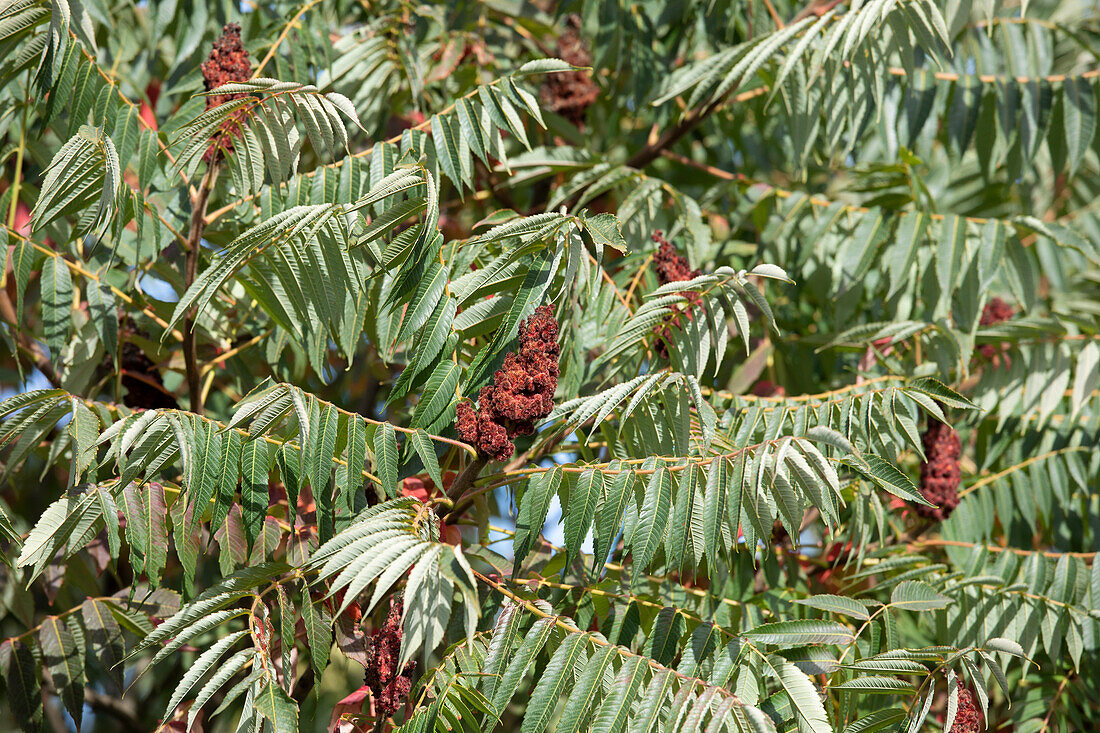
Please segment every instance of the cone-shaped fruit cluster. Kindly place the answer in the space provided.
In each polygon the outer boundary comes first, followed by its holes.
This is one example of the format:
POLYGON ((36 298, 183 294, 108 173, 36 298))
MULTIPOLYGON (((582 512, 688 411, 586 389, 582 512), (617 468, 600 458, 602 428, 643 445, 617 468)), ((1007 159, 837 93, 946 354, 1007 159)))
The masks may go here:
POLYGON ((915 505, 917 513, 925 518, 942 521, 948 518, 959 503, 958 488, 961 477, 959 462, 961 451, 961 441, 955 430, 940 421, 930 418, 929 425, 922 438, 923 447, 926 459, 920 466, 920 493, 930 502, 936 506, 915 505))
POLYGON ((958 705, 956 715, 949 733, 980 733, 985 730, 984 719, 980 709, 974 700, 974 696, 966 687, 959 689, 958 705))
MULTIPOLYGON (((663 232, 657 229, 651 237, 653 241, 659 244, 659 248, 654 257, 654 265, 660 285, 664 285, 672 282, 687 281, 702 275, 701 271, 691 269, 687 259, 678 253, 673 245, 663 237, 663 232)), ((702 301, 702 295, 693 291, 684 291, 679 294, 688 300, 688 310, 682 310, 674 305, 671 309, 671 313, 662 325, 656 328, 658 339, 655 346, 660 357, 668 357, 668 343, 672 328, 680 328, 683 319, 691 321, 691 309, 702 301)))
MULTIPOLYGON (((229 23, 223 27, 222 35, 215 41, 207 60, 201 66, 206 91, 210 91, 228 83, 248 81, 251 77, 252 69, 248 51, 244 49, 241 39, 241 29, 238 23, 229 23)), ((204 160, 209 163, 218 155, 218 149, 231 152, 234 148, 230 138, 237 136, 244 116, 243 110, 239 110, 226 119, 215 136, 215 143, 210 146, 204 155, 204 160)), ((248 95, 243 93, 211 95, 206 97, 206 110, 248 95)))
POLYGON ((547 416, 553 410, 553 398, 559 375, 558 324, 550 307, 545 305, 537 308, 532 316, 521 323, 519 330, 519 348, 507 355, 501 369, 497 371, 491 384, 480 389, 477 410, 468 402, 458 404, 456 428, 462 440, 476 447, 481 456, 504 461, 514 453, 514 436, 532 434, 537 421, 547 416))
MULTIPOLYGON (((1012 319, 1015 315, 1014 308, 999 297, 993 297, 984 306, 980 320, 980 326, 984 327, 998 324, 1012 319)), ((978 347, 978 351, 988 360, 993 360, 1006 349, 1004 345, 990 344, 983 344, 978 347)))
POLYGON ((374 631, 367 639, 366 648, 367 663, 364 684, 371 689, 377 714, 384 719, 392 716, 401 706, 411 690, 414 662, 408 662, 400 673, 397 668, 400 657, 402 633, 403 600, 396 598, 391 601, 389 614, 382 628, 374 631))
MULTIPOLYGON (((540 93, 545 106, 582 128, 586 110, 599 97, 599 88, 591 78, 588 72, 579 70, 556 73, 548 75, 540 93)), ((581 19, 576 15, 570 15, 566 22, 566 27, 557 40, 556 54, 558 58, 574 66, 581 67, 592 66, 592 57, 580 33, 581 19)))

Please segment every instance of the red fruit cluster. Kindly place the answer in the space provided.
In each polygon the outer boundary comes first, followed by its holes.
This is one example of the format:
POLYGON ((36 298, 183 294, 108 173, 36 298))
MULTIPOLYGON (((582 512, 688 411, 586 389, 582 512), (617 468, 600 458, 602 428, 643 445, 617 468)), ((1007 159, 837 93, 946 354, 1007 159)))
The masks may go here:
MULTIPOLYGON (((586 109, 598 98, 600 90, 586 71, 568 71, 548 75, 540 91, 540 95, 546 107, 568 119, 579 128, 583 128, 586 109)), ((592 57, 584 41, 579 34, 581 23, 580 17, 574 14, 567 18, 565 29, 558 38, 556 52, 558 58, 574 66, 585 67, 592 65, 592 57)))
POLYGON ((399 660, 402 637, 402 625, 403 603, 401 599, 396 598, 391 601, 390 611, 382 628, 374 631, 366 640, 366 654, 367 662, 364 683, 371 690, 377 713, 381 718, 391 717, 401 706, 407 697, 412 685, 412 678, 415 662, 408 662, 403 669, 398 672, 397 665, 399 660))
MULTIPOLYGON (((1011 319, 1016 315, 1013 307, 997 296, 989 300, 984 307, 980 320, 980 326, 984 327, 994 325, 1011 319)), ((978 351, 988 360, 993 360, 1006 349, 1004 345, 984 344, 978 347, 978 351)))
POLYGON ((538 307, 531 317, 519 325, 519 348, 506 356, 502 368, 495 373, 492 383, 480 389, 477 409, 465 402, 458 404, 456 428, 462 440, 476 447, 481 455, 497 460, 505 460, 514 453, 512 437, 534 433, 535 422, 547 416, 553 408, 553 398, 560 372, 558 361, 560 351, 557 341, 559 327, 549 306, 538 307))
POLYGON ((961 443, 958 434, 949 426, 930 417, 929 425, 922 438, 923 448, 927 460, 920 465, 920 491, 923 497, 936 506, 916 505, 915 510, 922 517, 939 521, 947 519, 959 503, 958 490, 961 477, 959 462, 961 451, 961 443))
POLYGON ((1012 306, 997 296, 988 301, 984 307, 980 320, 980 326, 987 326, 992 325, 1009 320, 1014 317, 1015 312, 1012 306))
POLYGON ((784 387, 766 379, 761 379, 753 385, 751 392, 754 396, 761 397, 783 397, 787 395, 784 387))
MULTIPOLYGON (((680 255, 672 244, 664 238, 662 230, 656 230, 650 239, 659 245, 658 251, 654 256, 654 264, 659 284, 664 285, 669 283, 690 280, 702 274, 701 270, 692 270, 686 258, 680 255)), ((655 346, 660 357, 668 357, 668 341, 672 328, 680 328, 682 315, 687 321, 691 319, 690 309, 702 302, 702 295, 693 291, 684 291, 679 294, 687 299, 689 308, 686 312, 674 306, 664 324, 657 328, 658 339, 655 346)))
POLYGON ((958 705, 956 715, 949 733, 980 733, 985 730, 984 719, 980 709, 974 700, 973 694, 966 687, 959 689, 958 705))
MULTIPOLYGON (((216 40, 206 62, 201 65, 205 88, 208 92, 228 83, 249 81, 252 74, 252 69, 249 54, 244 48, 241 39, 241 29, 238 23, 228 23, 223 28, 222 35, 216 40)), ((233 146, 230 139, 239 134, 239 128, 244 116, 244 111, 238 111, 225 120, 215 137, 216 141, 204 154, 204 160, 209 163, 217 156, 219 147, 224 151, 233 151, 233 146)), ((246 96, 246 93, 208 95, 205 102, 207 110, 233 100, 246 96)))
POLYGON ((659 245, 658 251, 654 256, 654 265, 660 285, 673 282, 690 280, 702 274, 700 270, 692 270, 686 258, 680 255, 672 244, 664 238, 662 230, 656 230, 651 237, 652 241, 659 245))

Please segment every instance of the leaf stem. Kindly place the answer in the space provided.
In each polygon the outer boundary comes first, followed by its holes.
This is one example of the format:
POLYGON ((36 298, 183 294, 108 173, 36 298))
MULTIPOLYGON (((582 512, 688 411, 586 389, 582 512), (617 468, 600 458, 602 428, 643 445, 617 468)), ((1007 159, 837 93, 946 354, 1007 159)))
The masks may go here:
MULTIPOLYGON (((22 112, 19 143, 16 153, 15 169, 11 189, 11 199, 8 218, 9 226, 14 229, 16 225, 15 218, 17 213, 24 155, 26 146, 27 113, 30 103, 29 98, 24 104, 22 112)), ((28 68, 26 85, 28 92, 31 80, 31 69, 28 68)), ((0 281, 0 287, 4 286, 6 279, 6 271, 0 281)))
POLYGON ((652 658, 641 654, 637 654, 626 648, 610 642, 602 636, 583 631, 560 616, 547 613, 530 601, 519 596, 506 587, 475 570, 474 574, 477 579, 485 583, 528 612, 539 618, 552 619, 555 625, 570 634, 578 633, 586 635, 588 641, 596 646, 603 647, 611 646, 622 657, 640 657, 646 665, 658 672, 667 671, 684 684, 695 685, 715 689, 717 693, 735 700, 737 705, 744 706, 745 704, 736 694, 722 687, 717 687, 700 678, 687 675, 664 665, 652 658))
POLYGON ((272 45, 265 56, 252 74, 253 79, 259 77, 264 68, 274 55, 281 44, 286 38, 291 30, 298 26, 299 19, 314 6, 318 4, 321 0, 308 0, 284 27, 281 33, 272 45))

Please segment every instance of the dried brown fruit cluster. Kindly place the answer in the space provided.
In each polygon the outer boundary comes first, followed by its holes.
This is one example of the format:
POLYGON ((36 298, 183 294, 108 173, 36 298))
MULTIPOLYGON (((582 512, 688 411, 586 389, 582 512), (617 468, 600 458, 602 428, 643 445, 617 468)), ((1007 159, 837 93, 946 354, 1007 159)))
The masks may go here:
MULTIPOLYGON (((251 77, 252 69, 248 51, 244 49, 241 39, 241 29, 238 23, 228 23, 223 28, 222 35, 216 40, 206 62, 201 65, 205 88, 208 92, 228 83, 248 81, 251 77)), ((204 161, 211 163, 218 154, 218 149, 231 152, 234 148, 230 138, 239 135, 239 127, 244 118, 244 111, 240 110, 232 114, 222 125, 215 137, 216 142, 210 146, 204 155, 204 161)), ((245 93, 211 95, 206 97, 206 110, 248 95, 245 93)))
POLYGON ((949 733, 980 733, 985 730, 984 718, 970 691, 966 687, 959 689, 958 705, 956 715, 949 733))
MULTIPOLYGON (((1011 319, 1016 315, 1013 307, 997 296, 989 300, 984 307, 980 320, 980 326, 984 327, 994 325, 1011 319)), ((978 350, 987 360, 993 360, 1007 349, 1004 345, 988 344, 978 346, 978 350)))
MULTIPOLYGON (((121 383, 125 391, 122 399, 125 406, 142 409, 178 409, 178 403, 175 397, 165 388, 162 375, 154 362, 145 353, 140 346, 130 340, 136 336, 146 336, 127 315, 119 318, 119 336, 122 342, 120 360, 121 383)), ((103 368, 110 371, 115 370, 111 354, 106 354, 103 361, 103 368)))
POLYGON ((553 408, 553 398, 560 372, 558 361, 560 351, 557 341, 559 327, 549 306, 538 307, 530 318, 520 323, 519 348, 506 356, 502 368, 495 373, 492 383, 480 389, 477 410, 468 402, 458 404, 456 427, 461 439, 477 448, 481 456, 504 461, 514 453, 513 436, 533 434, 536 421, 546 417, 553 408))
POLYGON ((957 490, 960 483, 961 475, 959 461, 961 453, 961 441, 956 431, 949 426, 930 417, 929 425, 922 438, 926 461, 920 465, 920 491, 923 497, 936 506, 916 505, 915 509, 920 516, 938 521, 946 520, 958 505, 959 499, 957 490))
MULTIPOLYGON (((692 270, 686 258, 680 255, 669 241, 665 239, 661 230, 656 230, 650 239, 660 245, 658 251, 654 256, 654 265, 659 283, 663 285, 670 283, 690 280, 703 274, 700 270, 692 270)), ((673 305, 671 313, 664 323, 656 329, 658 337, 655 347, 660 357, 668 357, 668 341, 671 335, 671 328, 679 328, 682 322, 681 316, 686 320, 691 320, 691 310, 702 301, 702 295, 693 291, 684 291, 679 293, 689 301, 687 311, 673 305)))
MULTIPOLYGON (((583 128, 586 109, 599 97, 599 88, 585 71, 568 71, 549 75, 539 92, 546 107, 569 120, 579 128, 583 128)), ((579 32, 581 25, 581 18, 575 14, 567 17, 566 28, 558 38, 556 51, 558 58, 574 66, 586 67, 591 65, 592 58, 587 46, 579 32)))
POLYGON ((401 706, 411 690, 415 662, 410 662, 398 673, 397 665, 400 658, 400 650, 402 638, 402 626, 403 600, 396 598, 391 601, 390 611, 382 628, 374 631, 366 641, 366 651, 367 663, 364 684, 370 688, 376 707, 377 714, 384 719, 392 716, 401 706))
POLYGON ((174 396, 164 387, 163 378, 153 361, 135 343, 125 342, 122 347, 121 360, 121 382, 126 392, 123 398, 124 404, 130 407, 149 409, 178 409, 179 405, 174 396))

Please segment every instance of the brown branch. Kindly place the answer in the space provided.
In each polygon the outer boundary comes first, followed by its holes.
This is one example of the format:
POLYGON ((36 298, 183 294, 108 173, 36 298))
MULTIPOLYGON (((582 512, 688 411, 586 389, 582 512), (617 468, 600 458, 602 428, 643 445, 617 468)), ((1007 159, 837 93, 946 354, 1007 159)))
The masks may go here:
POLYGON ((148 730, 148 726, 142 723, 138 715, 136 706, 132 701, 128 702, 112 696, 97 692, 86 686, 84 692, 84 702, 95 711, 108 714, 118 722, 120 727, 115 730, 131 731, 135 733, 141 733, 148 730))
POLYGON ((0 317, 11 326, 14 338, 19 349, 30 357, 36 367, 55 388, 62 388, 62 382, 52 363, 43 350, 40 344, 20 328, 13 303, 6 289, 0 289, 0 317))
POLYGON ((1056 703, 1058 699, 1062 694, 1071 676, 1065 675, 1061 681, 1050 703, 1050 707, 1046 715, 1043 720, 1041 728, 1039 729, 1040 733, 1049 730, 1050 721, 1056 708, 1056 703))
POLYGON ((43 687, 52 694, 43 700, 43 705, 44 717, 49 721, 51 729, 57 733, 63 732, 67 733, 68 729, 64 712, 63 704, 56 692, 51 683, 43 687))
POLYGON ((775 8, 770 0, 763 0, 765 6, 770 16, 779 29, 782 29, 786 26, 778 14, 775 8))
POLYGON ((638 169, 644 168, 659 156, 662 150, 672 145, 700 124, 720 106, 720 100, 710 104, 705 107, 688 111, 678 122, 663 133, 654 141, 650 142, 631 157, 627 162, 627 166, 638 169))
POLYGON ((299 26, 299 21, 303 15, 320 2, 320 0, 308 0, 284 27, 281 33, 269 49, 267 53, 253 73, 252 78, 254 79, 260 76, 264 68, 273 57, 281 43, 286 39, 290 31, 299 26))
POLYGON ((461 512, 469 503, 469 497, 464 503, 459 501, 466 489, 471 486, 480 473, 489 462, 489 458, 481 455, 469 463, 466 467, 456 478, 451 486, 447 488, 447 495, 451 500, 456 502, 454 509, 447 517, 448 523, 452 523, 460 516, 461 512))
POLYGON ((629 159, 626 165, 630 167, 640 169, 645 167, 659 156, 663 150, 670 147, 694 129, 729 101, 742 102, 764 94, 769 91, 768 87, 760 87, 730 97, 724 96, 701 108, 690 110, 683 116, 679 122, 667 130, 656 139, 649 142, 629 159))
POLYGON ((693 167, 715 177, 730 181, 749 181, 743 174, 733 173, 702 163, 693 160, 684 156, 668 150, 661 150, 662 156, 688 166, 693 167))
POLYGON ((797 22, 812 15, 820 17, 840 3, 840 0, 813 0, 809 4, 800 11, 793 17, 791 22, 797 22))
MULTIPOLYGON (((202 236, 206 224, 205 214, 217 172, 217 162, 211 162, 198 190, 192 198, 192 210, 187 245, 185 267, 185 294, 194 282, 197 276, 202 236)), ((196 356, 196 337, 194 329, 194 322, 197 315, 197 308, 191 308, 185 316, 182 324, 184 356, 191 412, 202 415, 202 403, 201 376, 196 356)))

